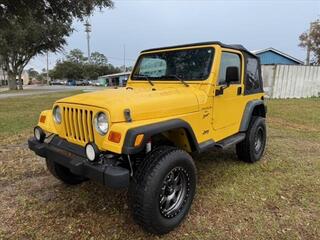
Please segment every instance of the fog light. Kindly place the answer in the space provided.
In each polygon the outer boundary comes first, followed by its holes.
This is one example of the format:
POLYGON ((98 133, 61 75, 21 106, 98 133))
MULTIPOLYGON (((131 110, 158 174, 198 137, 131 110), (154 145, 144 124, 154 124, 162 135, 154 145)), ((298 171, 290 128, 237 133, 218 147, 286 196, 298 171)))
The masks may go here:
POLYGON ((42 143, 43 143, 46 136, 46 135, 43 130, 39 127, 38 126, 34 128, 34 136, 36 139, 38 141, 42 143))
POLYGON ((92 162, 96 160, 99 155, 100 152, 99 151, 97 147, 94 143, 88 143, 85 148, 86 155, 88 159, 88 160, 92 162))

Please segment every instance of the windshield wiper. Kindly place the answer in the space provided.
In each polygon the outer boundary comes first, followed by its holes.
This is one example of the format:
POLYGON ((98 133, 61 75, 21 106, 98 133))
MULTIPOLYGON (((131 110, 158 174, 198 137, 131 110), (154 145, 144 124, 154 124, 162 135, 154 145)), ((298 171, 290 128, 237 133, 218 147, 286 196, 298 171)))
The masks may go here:
POLYGON ((189 87, 189 84, 187 83, 182 79, 176 75, 174 74, 170 75, 161 76, 164 78, 167 77, 169 78, 173 78, 172 77, 180 81, 187 87, 189 87))
POLYGON ((154 86, 154 83, 149 79, 147 75, 140 74, 136 75, 135 75, 132 77, 143 78, 149 82, 151 86, 154 86))

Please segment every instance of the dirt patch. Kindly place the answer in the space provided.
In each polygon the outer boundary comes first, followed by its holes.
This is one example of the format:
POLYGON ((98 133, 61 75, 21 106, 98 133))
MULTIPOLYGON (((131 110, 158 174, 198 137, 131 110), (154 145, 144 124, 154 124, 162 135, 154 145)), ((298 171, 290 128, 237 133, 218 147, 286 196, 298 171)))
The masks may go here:
POLYGON ((293 129, 299 131, 304 131, 319 132, 320 134, 320 128, 308 125, 302 124, 293 123, 281 118, 272 117, 268 117, 268 122, 273 125, 275 126, 279 126, 284 127, 288 129, 293 129))
MULTIPOLYGON (((233 148, 226 151, 213 151, 195 157, 198 173, 198 182, 196 198, 189 214, 181 226, 169 234, 161 237, 149 235, 133 222, 127 202, 127 191, 115 191, 89 181, 77 186, 66 186, 50 175, 46 169, 44 161, 27 149, 26 140, 32 133, 32 129, 24 130, 17 134, 0 139, 0 239, 306 239, 315 240, 320 238, 320 142, 319 138, 309 139, 309 132, 317 134, 320 125, 310 128, 288 119, 270 116, 268 120, 268 142, 265 154, 261 162, 254 164, 248 164, 238 161, 233 148)), ((277 101, 270 109, 277 107, 277 101)))

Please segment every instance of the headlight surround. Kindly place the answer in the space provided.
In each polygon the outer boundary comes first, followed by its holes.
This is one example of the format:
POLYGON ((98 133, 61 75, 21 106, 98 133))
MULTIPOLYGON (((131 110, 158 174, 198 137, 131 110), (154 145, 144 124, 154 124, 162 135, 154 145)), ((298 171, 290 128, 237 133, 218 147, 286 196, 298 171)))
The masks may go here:
POLYGON ((53 118, 56 123, 59 124, 62 122, 61 108, 59 106, 55 106, 53 110, 53 118))
POLYGON ((94 120, 94 124, 95 128, 100 135, 104 135, 108 132, 109 128, 109 124, 108 119, 106 114, 102 112, 100 112, 96 114, 94 120))

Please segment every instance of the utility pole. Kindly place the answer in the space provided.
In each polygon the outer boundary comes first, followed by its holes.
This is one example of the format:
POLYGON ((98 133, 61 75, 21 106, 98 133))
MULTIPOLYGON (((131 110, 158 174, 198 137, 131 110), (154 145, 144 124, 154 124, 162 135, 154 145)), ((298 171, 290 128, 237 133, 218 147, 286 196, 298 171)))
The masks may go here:
POLYGON ((307 51, 306 64, 307 65, 311 64, 310 63, 310 55, 311 51, 310 46, 311 48, 310 44, 311 45, 310 37, 312 29, 313 23, 312 21, 310 24, 310 25, 308 37, 307 51))
POLYGON ((51 85, 49 83, 49 55, 47 50, 46 57, 46 71, 47 85, 51 85))
POLYGON ((126 48, 124 44, 123 47, 123 51, 124 49, 123 56, 123 63, 124 65, 123 72, 126 72, 126 59, 125 61, 126 57, 126 48))
POLYGON ((310 25, 308 37, 307 53, 306 61, 306 65, 310 65, 310 61, 311 49, 311 42, 310 38, 312 31, 312 29, 315 25, 320 24, 320 22, 318 21, 314 21, 316 22, 311 22, 310 25))
POLYGON ((84 23, 85 28, 85 31, 87 35, 87 50, 88 58, 88 62, 90 62, 90 39, 91 25, 90 25, 88 20, 87 19, 85 25, 84 23))

